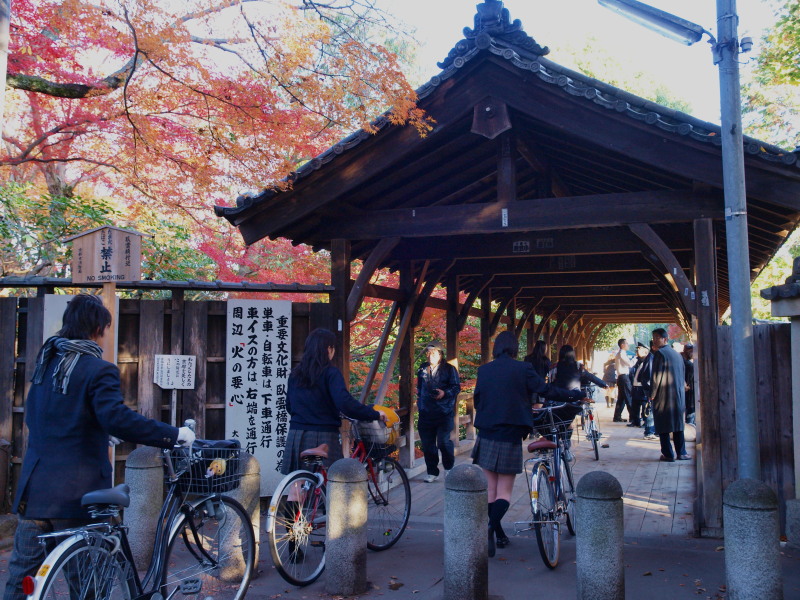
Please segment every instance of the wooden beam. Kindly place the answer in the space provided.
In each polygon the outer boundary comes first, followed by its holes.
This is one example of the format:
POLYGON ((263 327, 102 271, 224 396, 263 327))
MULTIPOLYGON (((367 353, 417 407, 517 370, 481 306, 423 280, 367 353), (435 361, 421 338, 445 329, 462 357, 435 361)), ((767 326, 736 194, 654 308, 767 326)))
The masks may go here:
POLYGON ((347 318, 347 309, 348 285, 351 281, 350 276, 351 271, 350 242, 344 239, 332 239, 332 245, 330 269, 331 273, 331 283, 335 289, 330 295, 333 323, 333 330, 336 336, 337 346, 335 350, 334 363, 342 372, 345 382, 349 381, 350 343, 350 322, 347 318))
POLYGON ((536 309, 540 304, 541 300, 532 305, 525 311, 524 311, 522 316, 519 320, 514 329, 515 336, 519 338, 526 324, 534 313, 536 309))
POLYGON ((446 344, 446 355, 449 362, 455 361, 455 365, 458 369, 459 331, 457 327, 457 322, 459 314, 459 286, 458 277, 448 276, 446 283, 446 295, 447 305, 445 330, 446 344))
POLYGON ((558 174, 553 171, 547 159, 543 158, 544 152, 538 152, 534 151, 534 146, 531 142, 517 138, 517 149, 521 155, 531 167, 536 172, 542 175, 547 175, 551 180, 551 191, 554 196, 559 197, 566 197, 574 195, 558 174))
POLYGON ((473 305, 478 296, 485 290, 492 280, 494 276, 490 274, 483 276, 480 282, 473 286, 473 287, 462 306, 457 318, 456 327, 457 331, 462 331, 466 324, 469 315, 473 305))
MULTIPOLYGON (((514 235, 494 234, 444 237, 440 236, 402 240, 392 253, 392 260, 437 260, 444 256, 449 258, 474 260, 483 259, 501 259, 528 260, 547 257, 553 259, 553 270, 557 270, 561 264, 566 272, 582 255, 601 256, 619 266, 615 259, 633 259, 637 265, 641 265, 641 248, 635 244, 630 243, 630 230, 626 227, 610 227, 612 228, 531 232, 521 232, 514 235)), ((668 240, 673 253, 690 254, 693 250, 693 242, 679 239, 668 240)))
POLYGON ((391 236, 410 238, 420 237, 577 229, 588 227, 609 227, 642 223, 666 223, 683 222, 705 217, 723 218, 722 202, 714 194, 688 191, 651 191, 589 195, 560 198, 520 200, 507 206, 498 202, 444 206, 436 206, 369 211, 340 220, 332 220, 327 227, 317 232, 318 236, 334 235, 349 239, 378 239, 391 236))
POLYGON ((500 135, 498 147, 497 194, 497 202, 503 205, 517 201, 516 153, 514 137, 511 131, 506 131, 500 135))
POLYGON ((364 287, 369 281, 376 270, 390 252, 400 241, 400 237, 382 238, 364 262, 361 270, 351 289, 346 302, 347 320, 351 323, 355 318, 358 310, 363 300, 364 294, 364 287))
POLYGON ((511 295, 501 301, 496 311, 495 312, 490 324, 489 335, 492 336, 494 335, 507 307, 512 303, 514 299, 514 295, 511 295))
POLYGON ((435 270, 433 270, 425 282, 424 286, 420 292, 416 307, 412 318, 412 322, 411 326, 415 328, 418 326, 427 304, 429 298, 441 279, 453 263, 453 261, 446 263, 440 263, 435 270))
POLYGON ((694 287, 689 281, 680 265, 671 250, 649 225, 645 223, 631 223, 629 226, 630 230, 646 244, 658 257, 678 288, 678 292, 685 308, 689 314, 696 314, 695 297, 694 287))
POLYGON ((559 308, 558 306, 554 306, 551 311, 547 313, 543 313, 542 318, 535 332, 534 337, 537 341, 543 330, 547 323, 551 320, 558 310, 559 308))
POLYGON ((702 219, 694 223, 697 288, 697 341, 695 349, 696 379, 697 388, 696 396, 701 446, 702 461, 698 461, 698 483, 700 515, 695 514, 695 530, 707 529, 719 531, 722 527, 722 497, 723 491, 722 462, 726 460, 735 462, 736 458, 722 455, 721 400, 719 392, 719 358, 718 335, 719 314, 717 288, 716 243, 714 225, 710 220, 702 219))
POLYGON ((379 367, 391 332, 399 310, 399 302, 395 301, 392 305, 389 315, 382 331, 382 333, 375 351, 371 365, 360 395, 360 403, 365 403, 375 379, 379 367))

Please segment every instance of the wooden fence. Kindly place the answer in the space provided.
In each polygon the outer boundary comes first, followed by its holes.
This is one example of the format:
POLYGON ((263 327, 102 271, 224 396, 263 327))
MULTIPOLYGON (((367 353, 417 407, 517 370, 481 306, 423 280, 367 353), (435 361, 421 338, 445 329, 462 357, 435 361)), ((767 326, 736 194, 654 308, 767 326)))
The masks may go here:
MULTIPOLYGON (((758 423, 752 423, 753 428, 758 426, 762 480, 776 492, 779 502, 781 532, 785 533, 786 500, 795 497, 793 442, 791 372, 792 360, 799 361, 800 357, 791 357, 790 328, 789 323, 757 324, 753 329, 755 356, 758 423)), ((722 496, 728 485, 738 477, 738 459, 736 437, 736 420, 733 391, 733 371, 730 327, 722 326, 717 329, 719 364, 718 389, 702 392, 701 402, 714 402, 717 409, 710 422, 699 422, 701 442, 698 446, 698 499, 695 512, 697 533, 713 536, 721 535, 722 496), (711 465, 709 457, 719 457, 719 463, 714 459, 711 465)))
MULTIPOLYGON (((168 421, 171 392, 160 388, 153 383, 155 354, 192 354, 197 356, 196 389, 178 391, 177 415, 179 424, 185 418, 194 418, 198 424, 198 435, 212 439, 224 438, 226 307, 225 301, 185 302, 179 297, 174 300, 121 300, 118 321, 118 360, 123 395, 128 406, 146 416, 168 421)), ((27 441, 24 425, 24 403, 37 354, 42 342, 44 298, 0 298, 0 429, 0 512, 6 512, 10 507, 27 441)), ((326 303, 292 303, 292 364, 298 363, 307 334, 315 327, 332 327, 330 305, 326 303)), ((116 478, 121 481, 125 459, 134 448, 133 444, 124 443, 116 448, 116 478)))

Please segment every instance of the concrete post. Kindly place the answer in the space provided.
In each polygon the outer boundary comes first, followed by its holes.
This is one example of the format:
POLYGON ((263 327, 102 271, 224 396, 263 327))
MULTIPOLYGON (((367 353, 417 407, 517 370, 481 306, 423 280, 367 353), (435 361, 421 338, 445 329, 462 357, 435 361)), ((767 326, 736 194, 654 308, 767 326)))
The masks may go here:
POLYGON ((367 474, 363 464, 354 459, 344 458, 335 462, 328 471, 328 516, 325 553, 326 566, 325 571, 325 592, 330 595, 350 596, 360 594, 367 590, 366 572, 367 552, 367 474))
POLYGON ((444 600, 486 600, 488 596, 488 551, 487 480, 481 468, 473 464, 461 464, 454 467, 445 479, 444 519, 444 600))
POLYGON ((128 528, 128 537, 134 559, 137 565, 149 564, 152 554, 154 538, 162 503, 164 484, 164 474, 161 450, 157 448, 144 446, 136 449, 127 457, 125 468, 125 481, 130 487, 130 506, 124 510, 124 522, 128 528))
POLYGON ((593 471, 583 476, 577 484, 576 528, 577 600, 624 600, 625 596, 624 565, 623 560, 623 513, 622 488, 617 479, 608 473, 599 471, 593 471))
MULTIPOLYGON (((255 565, 259 565, 260 528, 260 464, 254 456, 242 451, 240 461, 240 470, 242 478, 238 488, 226 494, 240 503, 251 519, 255 540, 255 565)), ((242 577, 238 574, 232 575, 233 579, 242 577)), ((253 575, 257 577, 257 568, 253 575)))
POLYGON ((727 597, 731 600, 783 600, 783 588, 780 561, 778 511, 778 502, 774 491, 761 481, 750 479, 739 479, 728 486, 723 495, 723 518, 725 545, 725 560, 727 587, 727 597))

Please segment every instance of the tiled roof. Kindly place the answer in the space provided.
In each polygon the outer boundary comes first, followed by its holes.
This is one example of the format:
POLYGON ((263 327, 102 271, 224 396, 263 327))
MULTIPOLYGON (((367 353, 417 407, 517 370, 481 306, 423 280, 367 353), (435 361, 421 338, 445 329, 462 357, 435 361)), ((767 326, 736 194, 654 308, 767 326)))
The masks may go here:
MULTIPOLYGON (((544 82, 560 88, 569 95, 581 98, 666 132, 717 146, 721 145, 720 126, 645 99, 598 80, 568 69, 543 57, 550 51, 523 32, 520 20, 510 22, 507 9, 502 8, 502 2, 490 0, 478 6, 479 13, 475 17, 475 29, 464 28, 465 38, 457 43, 444 60, 437 64, 444 69, 417 90, 419 101, 428 96, 466 65, 486 52, 506 60, 522 71, 534 73, 544 82), (488 6, 492 16, 500 7, 499 22, 487 18, 481 7, 488 6)), ((349 135, 289 175, 286 180, 293 183, 312 173, 372 136, 363 129, 349 135)), ((744 141, 745 153, 765 161, 798 168, 800 173, 800 152, 788 150, 745 136, 744 141)), ((237 198, 235 207, 215 207, 216 216, 232 216, 258 202, 274 197, 280 191, 273 189, 266 189, 257 195, 244 195, 237 198)), ((379 131, 391 124, 385 113, 372 122, 372 126, 379 131)))

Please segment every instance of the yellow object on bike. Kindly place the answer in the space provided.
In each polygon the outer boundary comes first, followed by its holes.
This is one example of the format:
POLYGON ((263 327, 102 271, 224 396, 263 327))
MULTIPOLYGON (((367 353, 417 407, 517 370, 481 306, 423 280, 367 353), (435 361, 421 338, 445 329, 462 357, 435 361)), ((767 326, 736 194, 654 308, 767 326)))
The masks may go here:
POLYGON ((380 405, 374 405, 373 408, 379 412, 383 413, 386 417, 386 426, 391 427, 400 422, 400 419, 395 410, 389 407, 384 406, 380 405))

